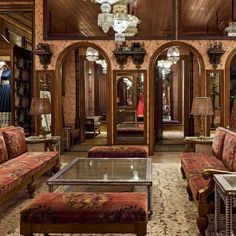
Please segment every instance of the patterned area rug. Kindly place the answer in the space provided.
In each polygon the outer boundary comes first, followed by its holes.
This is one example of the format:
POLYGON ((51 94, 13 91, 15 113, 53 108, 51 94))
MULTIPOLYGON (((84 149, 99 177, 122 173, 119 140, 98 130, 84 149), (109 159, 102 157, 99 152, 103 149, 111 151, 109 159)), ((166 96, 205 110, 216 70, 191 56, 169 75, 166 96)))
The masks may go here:
MULTIPOLYGON (((195 224, 196 212, 196 205, 192 202, 188 201, 187 194, 185 189, 186 185, 186 181, 182 179, 180 171, 180 164, 160 163, 155 163, 153 166, 153 214, 152 219, 148 224, 148 232, 147 236, 192 236, 199 235, 195 224)), ((0 209, 0 236, 19 236, 19 211, 29 204, 31 200, 27 199, 27 191, 21 191, 19 195, 14 198, 9 204, 0 209)), ((48 190, 45 181, 46 177, 41 178, 37 189, 36 196, 41 192, 48 190)), ((108 234, 109 236, 121 236, 118 234, 108 234)), ((69 236, 73 234, 63 234, 63 236, 69 236)), ((85 234, 82 236, 91 236, 91 234, 85 234)), ((101 234, 96 234, 97 236, 101 236, 101 234)))

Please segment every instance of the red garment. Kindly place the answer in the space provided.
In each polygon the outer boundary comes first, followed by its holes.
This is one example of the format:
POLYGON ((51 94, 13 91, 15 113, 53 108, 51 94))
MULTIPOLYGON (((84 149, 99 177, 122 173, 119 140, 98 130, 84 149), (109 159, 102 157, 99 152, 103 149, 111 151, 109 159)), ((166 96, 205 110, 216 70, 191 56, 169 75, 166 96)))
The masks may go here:
POLYGON ((140 95, 137 107, 136 112, 137 117, 143 117, 144 115, 144 98, 143 94, 141 95, 140 95))

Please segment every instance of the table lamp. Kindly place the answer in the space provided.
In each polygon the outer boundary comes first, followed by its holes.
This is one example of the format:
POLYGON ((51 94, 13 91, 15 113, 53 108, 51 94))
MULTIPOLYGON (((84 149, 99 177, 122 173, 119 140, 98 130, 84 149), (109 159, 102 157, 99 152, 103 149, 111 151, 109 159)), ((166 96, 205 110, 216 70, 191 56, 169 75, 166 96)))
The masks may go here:
POLYGON ((50 114, 51 112, 51 106, 49 98, 40 98, 36 97, 38 98, 32 98, 30 110, 30 115, 39 115, 40 117, 40 126, 39 137, 44 138, 45 138, 45 134, 46 135, 42 126, 42 119, 41 115, 46 114, 50 114))
POLYGON ((200 139, 204 139, 204 132, 203 128, 204 122, 204 118, 209 115, 213 115, 213 108, 212 104, 211 97, 194 97, 193 100, 191 112, 191 116, 192 115, 200 116, 201 121, 200 130, 200 134, 198 138, 200 139))

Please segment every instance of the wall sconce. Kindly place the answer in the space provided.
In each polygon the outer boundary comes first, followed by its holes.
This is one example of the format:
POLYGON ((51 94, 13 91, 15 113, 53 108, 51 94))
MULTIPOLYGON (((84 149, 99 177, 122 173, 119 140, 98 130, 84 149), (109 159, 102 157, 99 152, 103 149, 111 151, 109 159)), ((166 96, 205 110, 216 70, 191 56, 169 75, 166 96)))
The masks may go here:
POLYGON ((208 47, 207 53, 209 57, 209 61, 212 65, 213 69, 216 69, 218 64, 220 63, 221 56, 226 52, 223 49, 222 43, 220 42, 216 42, 214 43, 210 43, 209 48, 208 47))
POLYGON ((51 50, 50 45, 45 43, 39 43, 37 46, 36 50, 35 48, 35 54, 39 56, 41 66, 42 65, 43 65, 43 69, 45 70, 47 69, 49 64, 51 63, 51 59, 53 54, 51 50))

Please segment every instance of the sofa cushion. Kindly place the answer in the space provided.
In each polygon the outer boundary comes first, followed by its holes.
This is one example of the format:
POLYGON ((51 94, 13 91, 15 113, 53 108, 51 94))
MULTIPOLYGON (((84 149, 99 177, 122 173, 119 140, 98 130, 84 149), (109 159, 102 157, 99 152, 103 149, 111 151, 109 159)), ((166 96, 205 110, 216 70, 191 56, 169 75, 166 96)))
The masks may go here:
POLYGON ((236 145, 236 133, 229 131, 228 131, 225 138, 223 151, 222 158, 223 161, 225 166, 231 171, 233 171, 234 162, 236 161, 235 157, 236 145))
POLYGON ((215 156, 220 159, 222 159, 223 147, 225 138, 227 131, 227 130, 221 127, 218 127, 215 132, 214 140, 212 144, 212 151, 215 156))
POLYGON ((23 181, 37 172, 47 165, 51 163, 54 160, 59 158, 58 156, 58 152, 27 152, 13 159, 11 159, 0 165, 0 196, 2 196, 6 194, 21 183, 23 181))
POLYGON ((27 151, 27 146, 25 138, 24 129, 20 127, 12 127, 2 131, 3 137, 4 137, 8 153, 8 157, 9 159, 14 158, 18 156, 27 151))
POLYGON ((192 175, 200 174, 201 176, 204 169, 216 169, 221 170, 228 171, 223 162, 214 156, 201 153, 187 152, 183 152, 185 153, 181 153, 181 165, 183 168, 186 175, 187 179, 190 179, 192 175))
POLYGON ((36 199, 25 209, 21 213, 21 222, 25 222, 42 224, 49 223, 58 224, 79 223, 83 224, 90 223, 130 223, 147 222, 147 199, 146 193, 106 193, 82 193, 78 192, 74 193, 55 193, 45 193, 41 195, 36 199))
POLYGON ((8 161, 8 155, 4 139, 2 135, 0 135, 0 163, 2 163, 6 161, 7 159, 8 161))

